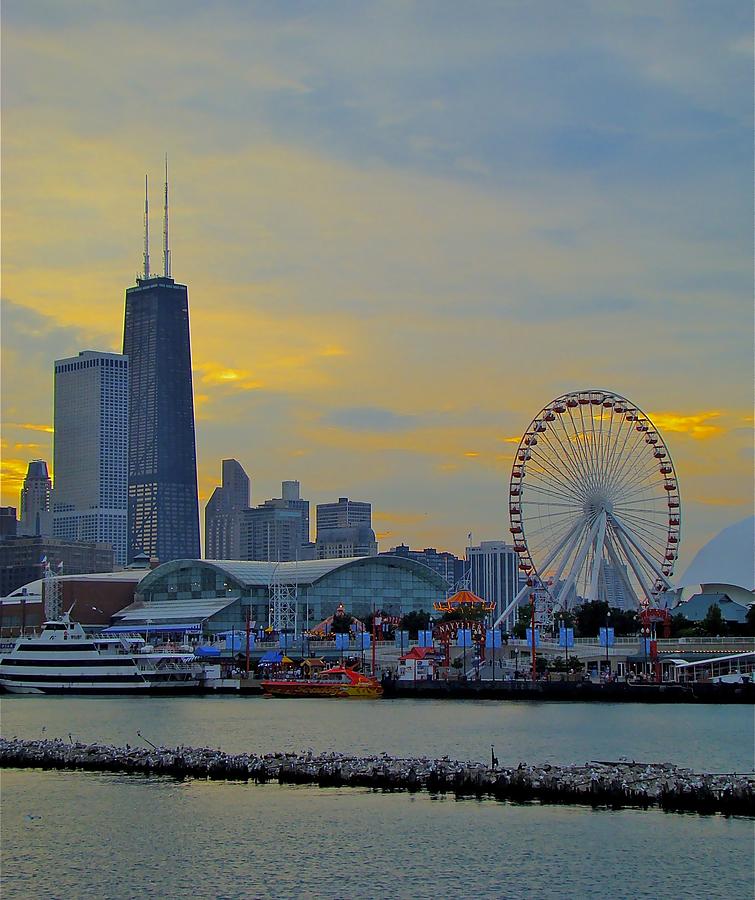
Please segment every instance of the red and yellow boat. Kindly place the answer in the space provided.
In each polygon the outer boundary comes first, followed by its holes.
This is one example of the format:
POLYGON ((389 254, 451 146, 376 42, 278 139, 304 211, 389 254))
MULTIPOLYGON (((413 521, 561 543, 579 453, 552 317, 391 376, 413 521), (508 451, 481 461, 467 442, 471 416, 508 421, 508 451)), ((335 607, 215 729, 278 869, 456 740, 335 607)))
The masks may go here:
POLYGON ((383 695, 383 688, 378 680, 343 666, 337 666, 322 671, 311 679, 301 678, 271 679, 262 681, 263 689, 267 695, 274 697, 318 697, 333 698, 378 699, 383 695))

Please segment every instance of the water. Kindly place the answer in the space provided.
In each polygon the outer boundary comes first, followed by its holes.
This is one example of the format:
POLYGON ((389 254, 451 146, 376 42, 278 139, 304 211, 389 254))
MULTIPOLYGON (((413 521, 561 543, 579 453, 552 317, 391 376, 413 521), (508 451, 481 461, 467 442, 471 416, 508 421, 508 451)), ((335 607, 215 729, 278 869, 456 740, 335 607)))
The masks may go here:
MULTIPOLYGON (((709 897, 752 896, 752 823, 742 820, 646 812, 529 806, 348 790, 144 779, 85 773, 4 771, 2 781, 3 900, 44 897, 390 898, 417 897, 709 897)), ((335 749, 350 753, 377 752, 487 759, 493 743, 502 762, 531 761, 577 762, 623 757, 667 761, 715 771, 752 770, 752 710, 746 707, 499 703, 395 700, 375 703, 218 698, 41 698, 5 696, 1 703, 4 736, 59 736, 138 745, 137 730, 155 743, 221 746, 226 750, 335 749)))

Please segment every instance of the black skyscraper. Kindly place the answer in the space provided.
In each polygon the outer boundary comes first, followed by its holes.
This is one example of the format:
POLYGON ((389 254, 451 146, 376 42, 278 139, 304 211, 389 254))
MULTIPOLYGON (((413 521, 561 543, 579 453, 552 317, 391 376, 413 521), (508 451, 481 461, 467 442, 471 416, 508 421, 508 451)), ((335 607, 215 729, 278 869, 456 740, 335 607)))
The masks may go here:
POLYGON ((179 558, 200 558, 200 545, 192 377, 187 286, 176 283, 171 277, 167 235, 167 170, 166 166, 164 254, 164 275, 151 277, 149 271, 148 210, 145 198, 145 233, 144 274, 126 293, 123 352, 130 360, 129 474, 128 482, 128 559, 142 551, 164 562, 179 558))

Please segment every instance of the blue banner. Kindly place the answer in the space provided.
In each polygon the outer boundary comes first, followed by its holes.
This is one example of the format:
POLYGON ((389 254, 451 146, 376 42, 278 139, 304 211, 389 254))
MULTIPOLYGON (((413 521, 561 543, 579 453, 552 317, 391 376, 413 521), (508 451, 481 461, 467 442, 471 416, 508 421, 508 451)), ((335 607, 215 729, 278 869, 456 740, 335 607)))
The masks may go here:
MULTIPOLYGON (((226 633, 225 637, 226 649, 236 653, 246 651, 246 633, 242 631, 234 633, 226 633)), ((250 651, 254 649, 256 637, 254 633, 250 633, 249 638, 249 645, 250 651)))
POLYGON ((350 638, 349 634, 342 634, 338 633, 340 634, 335 634, 335 645, 337 650, 348 650, 350 638))
POLYGON ((461 648, 472 648, 472 632, 468 629, 459 629, 457 633, 457 646, 461 648))
POLYGON ((568 648, 574 646, 574 629, 570 627, 562 627, 559 628, 559 639, 558 643, 560 647, 568 648))
POLYGON ((400 649, 409 649, 409 631, 395 631, 395 646, 400 649))
POLYGON ((418 647, 429 648, 433 646, 433 638, 432 631, 428 630, 419 630, 418 633, 418 647))
MULTIPOLYGON (((533 643, 533 633, 531 628, 526 628, 526 639, 528 646, 532 647, 533 643)), ((539 648, 540 644, 540 631, 536 628, 534 632, 534 637, 535 641, 534 646, 539 648)))
POLYGON ((502 645, 500 630, 496 629, 487 629, 486 632, 485 643, 486 649, 499 649, 502 645))
POLYGON ((356 649, 363 651, 369 650, 371 647, 371 635, 367 632, 362 631, 355 636, 356 645, 356 649))
POLYGON ((647 656, 651 655, 651 648, 652 638, 640 638, 640 652, 647 656))
POLYGON ((599 641, 601 646, 606 647, 614 646, 615 643, 614 628, 610 627, 601 627, 599 630, 599 641))
POLYGON ((279 648, 286 650, 293 644, 294 639, 294 635, 283 632, 279 634, 279 648))

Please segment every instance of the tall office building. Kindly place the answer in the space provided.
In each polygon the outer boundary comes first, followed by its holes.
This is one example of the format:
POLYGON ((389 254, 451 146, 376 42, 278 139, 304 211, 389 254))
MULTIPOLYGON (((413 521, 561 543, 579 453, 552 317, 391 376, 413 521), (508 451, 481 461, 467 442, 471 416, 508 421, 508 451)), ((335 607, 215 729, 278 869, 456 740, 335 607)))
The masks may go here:
POLYGON ((242 512, 250 507, 250 481, 241 464, 236 459, 224 459, 222 463, 222 486, 216 487, 205 508, 205 546, 204 555, 205 559, 228 560, 242 559, 240 544, 242 512))
POLYGON ((148 227, 148 203, 145 196, 145 239, 143 274, 126 293, 123 351, 129 359, 130 377, 128 510, 128 559, 142 552, 163 562, 178 558, 200 558, 198 499, 188 299, 187 287, 174 281, 170 274, 170 252, 168 248, 168 193, 166 164, 163 264, 163 275, 150 275, 148 227))
POLYGON ((253 560, 290 561, 310 559, 314 558, 314 545, 309 543, 309 501, 300 498, 300 483, 296 481, 283 481, 282 486, 282 497, 267 500, 258 507, 245 511, 242 516, 241 539, 241 559, 253 560))
POLYGON ((241 536, 241 559, 247 560, 288 562, 305 558, 302 546, 302 518, 299 510, 288 508, 281 499, 267 501, 258 507, 246 510, 242 513, 241 536))
MULTIPOLYGON (((482 541, 480 545, 467 547, 467 557, 470 563, 471 587, 472 592, 489 602, 493 602, 497 605, 493 615, 497 618, 518 593, 521 583, 520 572, 518 568, 519 558, 513 547, 502 541, 482 541)), ((505 625, 509 630, 513 629, 518 612, 514 611, 505 625)))
POLYGON ((47 463, 43 460, 33 460, 28 465, 27 471, 20 494, 20 520, 18 528, 18 534, 27 536, 52 535, 51 508, 51 498, 52 484, 48 472, 47 463))
POLYGON ((408 545, 402 544, 378 554, 382 556, 388 555, 411 559, 427 566, 443 577, 451 588, 463 579, 466 573, 467 565, 464 560, 447 551, 438 551, 434 548, 426 548, 422 550, 411 550, 408 545))
POLYGON ((300 498, 300 482, 297 480, 288 480, 282 482, 282 498, 285 502, 288 508, 300 510, 302 518, 302 543, 308 543, 310 539, 310 505, 308 500, 300 498))
POLYGON ((318 504, 316 508, 316 520, 318 539, 321 529, 346 527, 364 525, 371 527, 371 503, 359 501, 351 501, 347 498, 342 497, 335 503, 318 504))
POLYGON ((111 544, 116 564, 125 565, 127 552, 128 418, 128 360, 123 355, 86 350, 73 357, 55 361, 54 404, 54 460, 55 486, 53 494, 53 530, 55 537, 69 540, 111 544))

